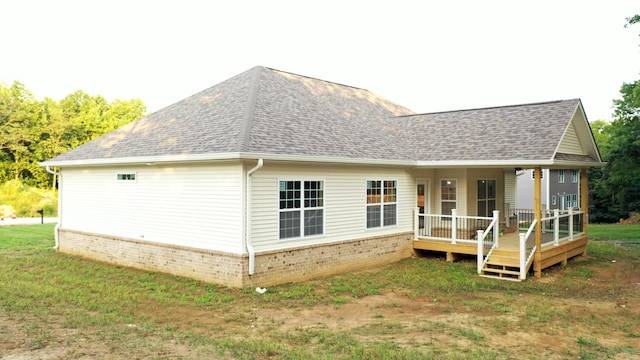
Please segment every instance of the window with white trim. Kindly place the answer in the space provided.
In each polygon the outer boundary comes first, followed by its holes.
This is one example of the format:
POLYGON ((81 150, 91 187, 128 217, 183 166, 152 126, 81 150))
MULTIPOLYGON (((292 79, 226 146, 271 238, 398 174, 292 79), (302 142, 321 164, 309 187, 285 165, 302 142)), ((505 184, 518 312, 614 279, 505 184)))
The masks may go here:
POLYGON ((578 170, 571 170, 571 173, 572 183, 577 183, 579 178, 578 175, 578 170))
POLYGON ((324 196, 323 181, 308 181, 288 180, 279 182, 279 239, 297 238, 318 235, 322 235, 324 230, 324 196))
POLYGON ((558 183, 564 183, 565 181, 565 177, 564 170, 559 170, 558 173, 558 183))
POLYGON ((556 195, 552 195, 551 201, 552 203, 552 205, 556 205, 557 203, 557 199, 556 195))
POLYGON ((565 209, 562 210, 569 209, 571 206, 571 195, 565 195, 565 209))
POLYGON ((397 181, 393 180, 367 180, 366 228, 373 228, 397 225, 397 181))
POLYGON ((446 215, 450 215, 452 212, 452 210, 457 208, 457 180, 447 179, 441 181, 441 214, 446 215))
POLYGON ((120 182, 136 182, 137 180, 137 175, 134 171, 133 173, 117 173, 116 178, 117 181, 120 182))
POLYGON ((577 208, 578 207, 577 194, 572 194, 571 197, 571 205, 573 208, 577 208))

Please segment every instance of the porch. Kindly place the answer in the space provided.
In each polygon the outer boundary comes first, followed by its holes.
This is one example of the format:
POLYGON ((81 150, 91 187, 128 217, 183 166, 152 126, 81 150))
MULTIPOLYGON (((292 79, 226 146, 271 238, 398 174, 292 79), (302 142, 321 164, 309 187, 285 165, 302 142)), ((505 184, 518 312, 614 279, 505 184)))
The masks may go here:
POLYGON ((417 207, 414 213, 414 249, 441 252, 445 252, 447 261, 455 261, 463 255, 477 255, 478 275, 513 280, 524 280, 533 266, 536 274, 549 267, 560 263, 564 264, 572 257, 586 253, 587 238, 585 231, 585 215, 583 211, 572 209, 565 211, 556 210, 543 212, 536 217, 534 210, 522 209, 511 209, 501 222, 499 211, 493 211, 493 217, 459 216, 454 209, 451 215, 427 214, 421 213, 417 207))

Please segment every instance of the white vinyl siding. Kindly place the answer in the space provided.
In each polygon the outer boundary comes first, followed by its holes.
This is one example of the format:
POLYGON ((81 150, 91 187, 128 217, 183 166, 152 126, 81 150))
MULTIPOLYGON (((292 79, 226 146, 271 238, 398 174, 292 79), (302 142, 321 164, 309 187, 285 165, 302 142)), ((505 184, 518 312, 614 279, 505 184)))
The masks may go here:
POLYGON ((226 163, 218 165, 206 165, 144 166, 124 168, 106 168, 94 167, 87 169, 64 168, 62 172, 61 205, 61 222, 63 228, 169 244, 242 253, 243 215, 242 198, 243 179, 242 166, 238 163, 226 163), (114 181, 117 173, 127 174, 136 173, 136 181, 114 181))
POLYGON ((509 204, 510 208, 516 208, 516 174, 515 170, 504 170, 504 182, 505 192, 504 190, 505 196, 505 204, 509 204))
POLYGON ((559 144, 557 152, 561 153, 572 154, 584 154, 576 131, 573 123, 571 123, 568 128, 560 144, 559 144))
POLYGON ((384 169, 368 167, 329 165, 319 165, 305 166, 298 164, 290 166, 266 162, 264 167, 252 175, 252 213, 252 242, 256 251, 272 250, 295 246, 317 244, 404 232, 411 232, 413 228, 413 210, 415 202, 415 179, 404 170, 384 169), (279 183, 281 179, 323 180, 324 192, 324 233, 313 237, 283 240, 279 240, 279 183), (371 179, 393 179, 397 181, 397 225, 366 230, 366 181, 371 179))

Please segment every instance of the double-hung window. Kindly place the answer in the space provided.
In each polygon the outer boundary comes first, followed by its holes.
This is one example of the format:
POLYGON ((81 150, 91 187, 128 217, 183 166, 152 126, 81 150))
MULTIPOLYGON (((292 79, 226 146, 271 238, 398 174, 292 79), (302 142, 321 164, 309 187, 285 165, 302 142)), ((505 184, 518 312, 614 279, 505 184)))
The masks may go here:
POLYGON ((578 172, 578 170, 571 170, 572 183, 577 183, 579 179, 578 172))
POLYGON ((366 228, 372 228, 391 226, 397 224, 397 181, 393 180, 367 180, 367 193, 366 222, 366 228))
POLYGON ((564 170, 559 170, 558 173, 558 183, 564 183, 565 181, 565 175, 564 170))
POLYGON ((279 238, 282 239, 306 237, 323 234, 324 224, 324 196, 323 181, 287 181, 279 181, 279 238))

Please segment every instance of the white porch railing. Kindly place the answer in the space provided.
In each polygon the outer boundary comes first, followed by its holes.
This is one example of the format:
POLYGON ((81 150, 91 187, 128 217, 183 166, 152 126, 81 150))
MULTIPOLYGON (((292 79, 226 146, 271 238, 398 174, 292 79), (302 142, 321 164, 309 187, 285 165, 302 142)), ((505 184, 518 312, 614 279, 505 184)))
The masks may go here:
POLYGON ((429 214, 419 213, 419 208, 415 208, 414 213, 414 239, 425 238, 438 240, 449 241, 453 244, 462 243, 473 244, 477 243, 478 230, 491 230, 495 229, 495 236, 493 236, 497 244, 498 224, 499 211, 494 211, 492 217, 469 216, 461 216, 457 214, 457 210, 453 209, 451 215, 429 214))
POLYGON ((561 241, 572 240, 578 235, 583 234, 584 211, 578 210, 571 208, 565 211, 555 210, 548 211, 547 216, 541 219, 542 229, 541 246, 558 245, 561 241))
POLYGON ((493 211, 493 217, 465 216, 461 216, 457 214, 457 210, 453 209, 451 215, 429 214, 419 213, 419 207, 414 210, 414 238, 418 239, 422 238, 432 240, 438 240, 447 241, 454 245, 459 243, 466 244, 477 245, 478 267, 478 273, 482 269, 493 249, 499 245, 499 211, 493 211))
MULTIPOLYGON (((417 207, 414 212, 414 239, 446 241, 454 245, 458 244, 477 245, 478 271, 480 273, 492 252, 499 244, 499 212, 494 210, 493 217, 459 216, 454 208, 451 215, 429 214, 422 214, 417 207)), ((543 210, 541 216, 541 247, 558 245, 563 241, 569 241, 583 235, 583 226, 586 216, 584 211, 577 209, 562 210, 543 210)), ((532 209, 510 209, 509 217, 517 221, 519 230, 522 232, 518 234, 519 242, 518 248, 519 253, 520 273, 519 278, 524 280, 528 268, 536 250, 536 244, 534 231, 537 223, 532 209)))
POLYGON ((493 220, 485 230, 477 230, 478 247, 477 254, 477 268, 478 274, 481 274, 484 267, 495 247, 498 247, 499 231, 499 211, 495 210, 493 212, 493 220))
POLYGON ((526 279, 527 272, 529 263, 534 255, 536 249, 534 237, 531 236, 535 228, 537 221, 538 220, 534 219, 526 233, 519 233, 519 253, 520 273, 519 278, 522 280, 526 279))

